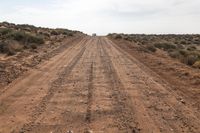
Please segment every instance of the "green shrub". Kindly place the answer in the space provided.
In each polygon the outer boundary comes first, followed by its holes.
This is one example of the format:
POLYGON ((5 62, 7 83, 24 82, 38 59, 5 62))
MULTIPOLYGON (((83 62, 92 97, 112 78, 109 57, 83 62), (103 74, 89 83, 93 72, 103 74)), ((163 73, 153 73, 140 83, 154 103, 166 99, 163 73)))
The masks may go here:
POLYGON ((200 39, 194 39, 193 42, 195 44, 200 44, 200 39))
POLYGON ((3 28, 1 29, 0 30, 0 35, 3 36, 8 34, 12 32, 14 30, 12 30, 8 28, 3 28))
POLYGON ((59 35, 59 33, 57 31, 53 30, 52 32, 51 30, 51 35, 59 35))
POLYGON ((154 46, 150 45, 151 46, 147 46, 147 49, 152 52, 156 52, 156 48, 154 46))
POLYGON ((17 41, 21 41, 25 42, 27 38, 28 38, 24 32, 16 31, 11 33, 8 35, 8 38, 12 38, 12 39, 17 41))
POLYGON ((180 42, 176 40, 176 41, 173 42, 176 44, 180 44, 180 42))
POLYGON ((30 43, 43 44, 44 42, 43 38, 38 36, 34 36, 30 35, 30 37, 29 35, 27 41, 30 43))
POLYGON ((177 51, 169 52, 169 55, 170 57, 179 59, 181 62, 191 66, 196 62, 200 60, 200 54, 197 52, 192 52, 184 50, 181 50, 177 51))
POLYGON ((13 31, 9 32, 1 32, 4 33, 4 38, 7 39, 3 42, 0 42, 0 53, 3 53, 9 55, 13 55, 17 52, 21 51, 26 48, 37 49, 37 45, 40 44, 44 43, 44 42, 43 38, 39 36, 33 35, 20 31, 13 31))
POLYGON ((6 49, 6 45, 8 45, 4 42, 0 42, 0 53, 5 53, 6 49))
POLYGON ((134 40, 130 37, 126 36, 125 35, 124 40, 130 41, 130 42, 134 40))
POLYGON ((155 43, 154 46, 160 49, 162 49, 166 51, 167 50, 172 49, 176 49, 176 46, 170 43, 155 43))
POLYGON ((176 45, 178 49, 184 49, 184 46, 182 44, 178 44, 176 45))
POLYGON ((187 50, 192 51, 196 50, 197 48, 194 46, 189 46, 187 49, 187 50))
POLYGON ((69 36, 73 36, 73 33, 69 32, 71 33, 66 34, 69 36))
POLYGON ((32 44, 29 46, 33 49, 37 49, 37 45, 36 44, 32 44))
POLYGON ((59 30, 58 32, 61 34, 69 36, 73 36, 73 33, 67 30, 59 30))
POLYGON ((38 36, 28 34, 24 32, 18 31, 17 31, 10 33, 8 36, 8 38, 10 38, 17 41, 25 43, 32 43, 43 44, 44 42, 43 38, 38 36))
POLYGON ((184 40, 183 39, 180 43, 184 45, 186 45, 188 43, 184 40))
POLYGON ((118 34, 113 37, 116 39, 122 39, 122 36, 118 34))
POLYGON ((197 61, 198 61, 198 56, 196 55, 188 55, 186 59, 187 59, 187 64, 191 66, 192 65, 197 61))
POLYGON ((16 52, 15 51, 8 43, 4 42, 0 42, 0 53, 2 53, 6 54, 10 56, 15 54, 16 52))
POLYGON ((48 33, 43 33, 41 34, 47 37, 50 37, 50 34, 48 33))
POLYGON ((12 49, 8 49, 7 54, 7 55, 11 56, 16 54, 16 52, 12 49))
POLYGON ((179 53, 184 56, 187 56, 188 55, 188 51, 184 50, 179 50, 179 53))
POLYGON ((200 60, 196 61, 193 65, 193 67, 198 68, 200 69, 200 60))
POLYGON ((181 56, 180 52, 178 51, 171 51, 173 52, 169 52, 169 56, 173 58, 180 58, 181 56))

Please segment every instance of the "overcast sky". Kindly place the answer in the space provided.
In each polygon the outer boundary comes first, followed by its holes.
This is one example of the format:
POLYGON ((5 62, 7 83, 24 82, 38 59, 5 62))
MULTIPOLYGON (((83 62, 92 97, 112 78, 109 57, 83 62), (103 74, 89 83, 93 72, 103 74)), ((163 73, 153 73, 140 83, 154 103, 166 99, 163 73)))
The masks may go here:
POLYGON ((200 0, 0 0, 0 21, 6 21, 21 24, 32 24, 37 26, 57 28, 66 28, 75 30, 79 30, 84 32, 90 34, 94 32, 100 34, 104 34, 116 32, 119 33, 154 33, 158 34, 167 33, 200 33, 200 0))

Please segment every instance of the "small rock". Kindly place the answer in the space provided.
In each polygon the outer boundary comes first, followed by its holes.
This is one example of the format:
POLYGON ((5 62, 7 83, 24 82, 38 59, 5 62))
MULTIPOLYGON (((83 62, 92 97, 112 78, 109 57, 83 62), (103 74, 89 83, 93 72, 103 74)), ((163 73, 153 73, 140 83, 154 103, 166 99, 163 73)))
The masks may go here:
POLYGON ((139 133, 141 129, 139 128, 133 128, 132 131, 132 133, 139 133))
POLYGON ((185 76, 189 76, 189 73, 188 72, 184 72, 183 75, 185 76))
POLYGON ((180 99, 181 103, 185 104, 185 102, 182 98, 181 101, 180 99))

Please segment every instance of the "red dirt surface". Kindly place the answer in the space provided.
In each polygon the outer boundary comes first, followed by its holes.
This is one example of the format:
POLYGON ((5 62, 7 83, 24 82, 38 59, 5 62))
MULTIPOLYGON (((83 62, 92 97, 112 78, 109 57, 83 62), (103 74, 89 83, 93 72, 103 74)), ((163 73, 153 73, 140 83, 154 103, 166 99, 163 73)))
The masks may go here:
POLYGON ((199 76, 199 71, 194 70, 175 62, 175 63, 167 59, 157 56, 137 55, 135 54, 139 52, 135 50, 133 44, 128 45, 126 42, 113 42, 109 39, 105 37, 86 37, 78 41, 72 42, 71 45, 47 61, 40 64, 35 68, 28 71, 19 78, 4 88, 0 95, 0 133, 22 133, 26 132, 31 133, 65 133, 70 130, 76 133, 92 132, 97 133, 101 132, 110 133, 182 133, 200 133, 199 92, 199 82, 194 76, 199 76), (158 65, 156 65, 158 59, 166 67, 157 71, 158 65), (176 72, 182 74, 182 71, 189 73, 184 75, 174 76, 176 72), (170 65, 175 71, 170 70, 166 71, 170 65), (167 78, 168 73, 171 79, 167 78), (181 82, 184 77, 186 79, 181 82))

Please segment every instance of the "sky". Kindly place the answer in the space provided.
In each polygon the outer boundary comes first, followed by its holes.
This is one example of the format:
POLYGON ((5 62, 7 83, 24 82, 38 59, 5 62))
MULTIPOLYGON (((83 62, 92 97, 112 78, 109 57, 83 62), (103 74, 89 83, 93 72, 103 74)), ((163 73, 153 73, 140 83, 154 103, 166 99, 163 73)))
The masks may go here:
POLYGON ((125 33, 164 34, 200 34, 200 0, 0 0, 0 22, 6 21, 19 24, 31 24, 37 26, 47 27, 52 28, 65 28, 73 30, 77 30, 82 31, 89 34, 96 33, 100 35, 105 35, 109 33, 125 33))

